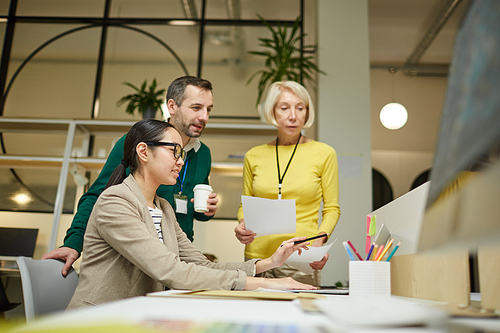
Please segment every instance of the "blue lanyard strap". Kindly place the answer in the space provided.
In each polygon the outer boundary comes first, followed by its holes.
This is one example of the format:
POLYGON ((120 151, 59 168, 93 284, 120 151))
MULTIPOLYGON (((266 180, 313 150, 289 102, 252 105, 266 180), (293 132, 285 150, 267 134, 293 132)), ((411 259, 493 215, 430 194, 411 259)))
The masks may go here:
POLYGON ((188 165, 188 160, 187 157, 185 163, 184 167, 184 171, 182 179, 179 176, 180 182, 180 190, 179 194, 182 194, 184 181, 186 176, 186 173, 188 165))

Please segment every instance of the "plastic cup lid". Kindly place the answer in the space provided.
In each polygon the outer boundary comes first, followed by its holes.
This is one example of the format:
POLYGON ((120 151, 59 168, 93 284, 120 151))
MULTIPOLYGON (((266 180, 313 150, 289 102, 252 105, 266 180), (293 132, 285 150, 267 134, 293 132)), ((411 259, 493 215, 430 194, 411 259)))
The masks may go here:
POLYGON ((211 186, 209 185, 203 184, 199 184, 194 187, 194 190, 201 189, 208 190, 212 191, 213 190, 211 186))

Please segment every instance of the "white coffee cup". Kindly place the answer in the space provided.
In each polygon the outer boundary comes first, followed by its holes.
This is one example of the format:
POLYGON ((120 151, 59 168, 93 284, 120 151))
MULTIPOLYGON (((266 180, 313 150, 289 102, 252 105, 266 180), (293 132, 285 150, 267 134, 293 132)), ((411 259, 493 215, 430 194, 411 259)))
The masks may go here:
POLYGON ((208 211, 207 202, 210 193, 214 192, 213 191, 212 187, 209 185, 203 184, 199 184, 194 187, 194 208, 195 212, 203 213, 208 211))

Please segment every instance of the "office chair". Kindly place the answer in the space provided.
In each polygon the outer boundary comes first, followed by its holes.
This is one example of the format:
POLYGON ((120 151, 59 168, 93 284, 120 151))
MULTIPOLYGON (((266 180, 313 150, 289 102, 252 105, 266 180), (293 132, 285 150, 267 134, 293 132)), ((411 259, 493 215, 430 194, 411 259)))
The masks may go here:
POLYGON ((42 315, 54 312, 64 311, 68 305, 78 284, 79 279, 77 273, 71 268, 66 277, 63 277, 61 272, 65 262, 53 259, 43 260, 35 260, 24 257, 19 257, 17 261, 20 272, 22 285, 26 319, 27 323, 42 315))

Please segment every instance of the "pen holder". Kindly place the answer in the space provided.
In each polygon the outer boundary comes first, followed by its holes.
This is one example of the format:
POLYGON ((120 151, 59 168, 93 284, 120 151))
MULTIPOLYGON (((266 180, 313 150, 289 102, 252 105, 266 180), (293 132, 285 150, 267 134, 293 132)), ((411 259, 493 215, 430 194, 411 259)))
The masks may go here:
POLYGON ((349 295, 354 296, 391 296, 391 277, 390 262, 383 261, 349 261, 349 295))

